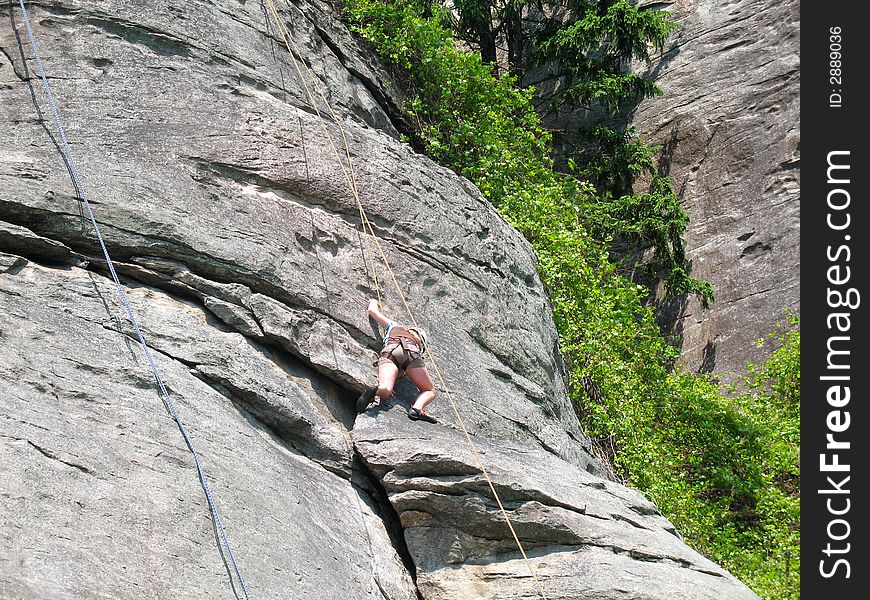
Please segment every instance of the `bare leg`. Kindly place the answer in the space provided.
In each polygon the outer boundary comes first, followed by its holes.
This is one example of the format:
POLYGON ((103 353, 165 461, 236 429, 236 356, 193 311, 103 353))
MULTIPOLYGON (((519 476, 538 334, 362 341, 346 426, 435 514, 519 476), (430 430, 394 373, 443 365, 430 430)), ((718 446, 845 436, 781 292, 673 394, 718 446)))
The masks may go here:
POLYGON ((435 399, 436 394, 433 382, 426 368, 424 367, 415 367, 407 369, 406 374, 407 376, 421 392, 414 403, 413 407, 424 412, 425 407, 435 399))
POLYGON ((393 394, 394 387, 398 376, 398 368, 393 362, 386 362, 378 365, 378 388, 376 394, 382 401, 388 398, 393 394))

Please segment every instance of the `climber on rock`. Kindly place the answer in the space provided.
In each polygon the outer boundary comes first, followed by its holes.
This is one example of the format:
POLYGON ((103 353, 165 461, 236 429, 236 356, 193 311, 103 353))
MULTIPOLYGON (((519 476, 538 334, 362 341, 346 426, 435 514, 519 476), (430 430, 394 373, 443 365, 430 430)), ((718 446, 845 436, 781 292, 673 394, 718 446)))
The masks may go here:
POLYGON ((432 380, 424 362, 427 349, 426 333, 423 329, 416 327, 406 327, 393 322, 384 315, 377 300, 371 299, 368 305, 368 314, 376 320, 385 330, 382 347, 377 360, 374 364, 378 369, 378 385, 369 387, 363 392, 357 401, 357 412, 364 412, 375 397, 382 401, 392 396, 396 380, 404 373, 420 391, 414 403, 408 410, 408 417, 413 420, 421 420, 437 424, 436 419, 425 412, 425 407, 434 400, 436 394, 432 380))

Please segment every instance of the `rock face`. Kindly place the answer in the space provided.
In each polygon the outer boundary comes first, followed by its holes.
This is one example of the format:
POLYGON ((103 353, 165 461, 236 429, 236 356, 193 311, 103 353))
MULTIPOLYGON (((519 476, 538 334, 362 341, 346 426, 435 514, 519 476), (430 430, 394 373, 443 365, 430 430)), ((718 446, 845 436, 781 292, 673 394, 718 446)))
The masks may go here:
POLYGON ((713 282, 717 300, 710 310, 702 311, 693 298, 674 315, 674 331, 682 337, 683 365, 696 371, 716 373, 728 380, 732 371, 743 371, 747 361, 761 362, 770 354, 770 347, 758 348, 755 343, 786 319, 786 310, 798 314, 800 306, 800 148, 799 2, 794 0, 772 3, 753 0, 712 1, 676 1, 669 7, 680 26, 653 72, 665 96, 643 102, 632 120, 642 138, 663 146, 662 167, 668 171, 691 219, 687 235, 687 254, 693 266, 692 275, 713 282))
MULTIPOLYGON (((62 1, 30 7, 30 17, 77 167, 127 298, 202 464, 245 583, 253 598, 512 598, 537 596, 530 566, 550 598, 645 598, 755 598, 748 588, 686 546, 670 524, 640 495, 613 482, 592 455, 567 397, 553 323, 530 248, 466 181, 412 151, 397 140, 396 92, 368 53, 356 44, 327 5, 313 0, 279 4, 305 78, 301 78, 262 2, 148 3, 62 1), (366 300, 382 291, 386 313, 407 321, 403 296, 417 321, 429 330, 441 394, 430 411, 442 421, 436 426, 411 422, 402 413, 416 390, 403 380, 394 401, 357 417, 353 399, 373 378, 378 334, 365 315, 366 300), (377 238, 361 235, 359 207, 348 183, 342 133, 346 136, 359 195, 377 238), (528 554, 522 560, 484 475, 484 468, 528 554), (316 83, 341 123, 305 91, 316 83), (396 277, 378 260, 377 242, 396 277)), ((0 450, 4 472, 0 489, 0 596, 7 598, 221 598, 235 595, 191 454, 162 400, 73 187, 17 4, 6 4, 0 33, 0 133, 0 450)))
POLYGON ((360 417, 352 433, 356 446, 369 470, 380 480, 398 514, 417 569, 417 584, 423 598, 503 599, 540 597, 541 591, 548 598, 679 598, 683 599, 752 598, 753 594, 715 565, 683 544, 672 526, 640 493, 593 475, 540 449, 508 440, 478 440, 472 445, 465 444, 461 433, 450 427, 404 426, 403 410, 389 404, 360 417), (525 551, 524 559, 507 525, 508 519, 525 551), (503 514, 489 487, 491 483, 505 510, 503 514), (484 464, 485 476, 477 464, 484 464))
MULTIPOLYGON (((673 1, 641 0, 638 4, 652 10, 666 9, 680 26, 648 72, 643 64, 634 65, 635 71, 644 72, 665 92, 663 96, 643 101, 628 121, 646 143, 660 146, 659 171, 669 175, 691 221, 685 235, 692 276, 713 283, 717 302, 704 311, 695 299, 661 305, 661 322, 681 344, 683 366, 694 372, 710 372, 729 382, 736 372, 745 372, 746 361, 761 363, 771 352, 770 345, 760 348, 754 344, 786 320, 786 310, 799 314, 800 255, 799 250, 800 185, 799 166, 800 113, 799 3, 795 0, 771 3, 758 0, 677 0, 673 1)), ((596 117, 585 112, 564 109, 546 114, 547 125, 558 130, 596 117)), ((532 79, 543 98, 553 91, 555 83, 542 73, 532 79)))

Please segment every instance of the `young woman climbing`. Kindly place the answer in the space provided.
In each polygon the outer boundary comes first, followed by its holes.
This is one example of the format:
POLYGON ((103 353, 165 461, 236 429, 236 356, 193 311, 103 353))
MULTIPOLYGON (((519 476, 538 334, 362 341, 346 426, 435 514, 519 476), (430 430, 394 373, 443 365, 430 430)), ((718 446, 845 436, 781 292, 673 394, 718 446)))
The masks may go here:
POLYGON ((434 400, 436 394, 432 380, 424 362, 427 349, 426 333, 422 328, 402 326, 392 321, 383 314, 378 301, 372 298, 368 305, 368 313, 385 330, 382 347, 377 360, 374 364, 378 367, 378 385, 367 388, 357 400, 357 412, 364 412, 376 396, 381 400, 385 400, 392 395, 396 381, 404 373, 420 391, 414 403, 408 410, 408 417, 413 420, 421 420, 437 424, 436 419, 425 412, 425 407, 434 400))

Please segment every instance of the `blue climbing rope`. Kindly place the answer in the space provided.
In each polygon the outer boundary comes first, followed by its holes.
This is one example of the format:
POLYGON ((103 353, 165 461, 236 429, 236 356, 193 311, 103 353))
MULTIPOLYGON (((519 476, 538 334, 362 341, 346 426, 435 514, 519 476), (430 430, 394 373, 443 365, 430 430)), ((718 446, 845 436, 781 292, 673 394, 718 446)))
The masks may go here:
POLYGON ((246 599, 250 598, 247 587, 236 561, 226 535, 219 512, 207 481, 205 472, 198 454, 163 381, 119 279, 89 202, 70 148, 54 97, 50 88, 30 22, 29 16, 23 0, 18 0, 30 45, 36 62, 43 89, 47 97, 62 144, 63 151, 68 163, 73 182, 81 202, 85 207, 115 285, 118 296, 146 357, 165 406, 175 421, 194 460, 201 485, 204 491, 214 524, 246 599))

